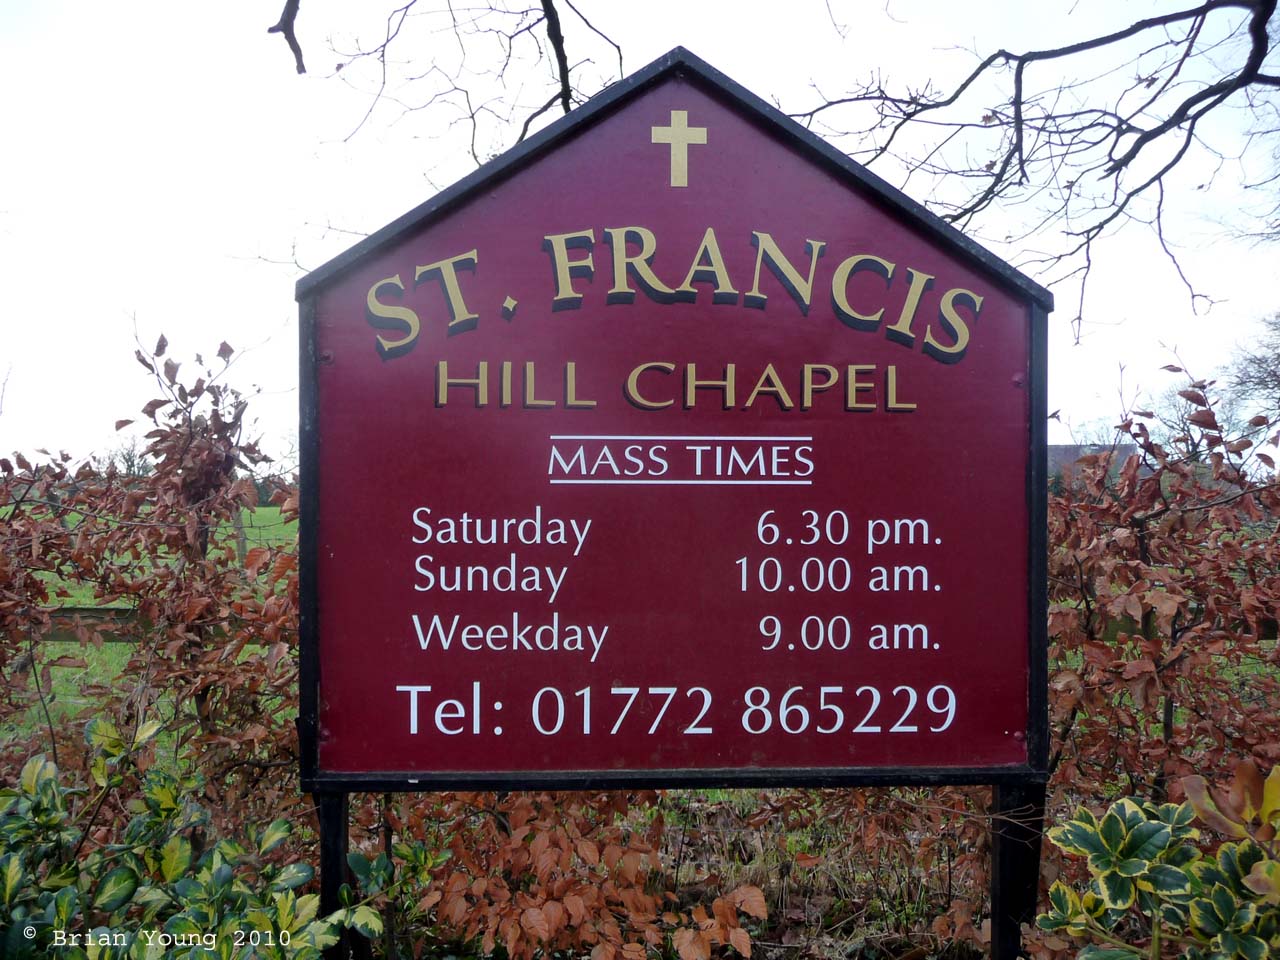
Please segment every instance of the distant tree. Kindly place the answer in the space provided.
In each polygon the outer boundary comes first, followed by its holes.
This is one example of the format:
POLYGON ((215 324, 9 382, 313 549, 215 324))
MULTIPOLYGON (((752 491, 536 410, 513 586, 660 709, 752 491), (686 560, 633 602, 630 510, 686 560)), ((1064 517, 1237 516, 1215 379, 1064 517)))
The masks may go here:
POLYGON ((140 445, 136 437, 133 437, 107 454, 102 465, 105 470, 115 469, 117 473, 126 478, 139 478, 149 476, 154 470, 154 461, 148 456, 146 448, 140 445))
POLYGON ((1227 370, 1226 380, 1236 404, 1244 409, 1280 419, 1280 312, 1263 319, 1260 332, 1250 344, 1237 350, 1227 370))

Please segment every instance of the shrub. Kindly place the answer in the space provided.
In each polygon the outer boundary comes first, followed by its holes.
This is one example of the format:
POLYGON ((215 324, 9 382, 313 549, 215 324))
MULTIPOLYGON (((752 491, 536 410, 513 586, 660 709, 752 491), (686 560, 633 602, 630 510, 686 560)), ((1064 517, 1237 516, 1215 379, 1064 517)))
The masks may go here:
POLYGON ((1280 861, 1274 841, 1280 822, 1280 766, 1264 782, 1251 761, 1239 764, 1230 791, 1211 791, 1200 777, 1187 778, 1183 786, 1191 799, 1181 804, 1138 803, 1128 797, 1114 802, 1100 819, 1082 807, 1070 821, 1049 831, 1049 840, 1071 855, 1086 858, 1090 880, 1080 895, 1059 880, 1049 891, 1051 910, 1037 918, 1040 928, 1091 941, 1078 955, 1083 960, 1156 960, 1171 951, 1193 960, 1263 960, 1280 955, 1280 861), (1238 839, 1222 842, 1207 854, 1196 844, 1201 832, 1192 823, 1197 819, 1207 827, 1238 839))

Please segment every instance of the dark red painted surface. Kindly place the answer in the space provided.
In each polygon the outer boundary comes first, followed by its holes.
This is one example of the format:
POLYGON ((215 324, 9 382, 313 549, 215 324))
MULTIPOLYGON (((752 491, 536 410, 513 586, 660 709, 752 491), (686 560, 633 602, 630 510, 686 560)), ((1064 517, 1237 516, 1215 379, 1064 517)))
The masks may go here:
MULTIPOLYGON (((1028 661, 1027 584, 1028 317, 1025 303, 691 85, 671 79, 421 233, 366 261, 320 293, 316 306, 318 481, 319 764, 321 773, 990 766, 1026 763, 1028 661), (548 473, 553 444, 567 460, 578 445, 564 437, 751 437, 753 441, 649 440, 631 444, 665 446, 666 480, 706 480, 717 449, 786 448, 774 479, 807 479, 809 485, 551 484, 548 473), (713 226, 738 302, 713 304, 711 282, 698 282, 696 302, 608 304, 614 274, 605 228, 643 225, 658 239, 652 269, 670 287, 681 285, 706 229, 713 226), (439 543, 442 519, 528 520, 540 512, 544 540, 552 519, 591 525, 581 547, 516 542, 476 545, 439 543), (743 305, 756 265, 751 231, 768 232, 801 272, 808 273, 805 239, 825 241, 807 317, 770 271, 762 271, 763 310, 743 305), (419 557, 428 569, 511 566, 551 569, 559 591, 420 591, 419 557), (590 639, 582 652, 462 648, 467 624, 510 629, 558 624, 561 646, 571 626, 608 630, 593 663, 590 639), (580 308, 553 312, 554 276, 543 236, 594 229, 594 278, 576 277, 580 308), (944 346, 955 340, 938 320, 939 297, 956 287, 984 298, 964 357, 947 365, 921 351, 925 325, 944 346), (422 333, 409 351, 384 360, 374 338, 401 336, 366 322, 366 299, 374 283, 399 275, 406 293, 383 287, 379 302, 412 308, 421 318, 422 333), (896 263, 893 283, 863 271, 848 283, 850 303, 864 313, 887 308, 878 329, 856 330, 837 319, 831 299, 831 274, 855 253, 896 263), (453 333, 439 282, 414 283, 415 267, 474 250, 476 267, 457 276, 475 328, 453 333), (689 147, 689 187, 668 186, 670 148, 651 142, 650 127, 669 125, 673 109, 708 131, 708 143, 689 147), (714 390, 699 390, 692 410, 682 404, 681 370, 692 362, 703 379, 736 365, 737 408, 725 410, 714 390), (922 299, 912 345, 887 338, 908 291, 908 267, 938 278, 922 299), (490 405, 477 409, 474 390, 454 388, 442 408, 433 396, 440 359, 454 376, 475 377, 478 362, 489 362, 490 405), (868 547, 868 523, 926 520, 929 542, 868 547), (925 625, 929 649, 872 650, 867 644, 876 626, 925 625), (878 404, 873 412, 844 410, 844 375, 849 364, 874 364, 876 389, 856 398, 878 404), (852 627, 848 649, 805 650, 800 630, 807 617, 842 626, 852 627), (799 410, 801 367, 808 362, 839 368, 842 383, 799 410), (875 567, 925 567, 930 588, 874 593, 875 567), (629 372, 649 361, 675 364, 675 373, 647 372, 638 381, 650 399, 676 399, 664 410, 641 410, 623 397, 629 372), (564 721, 557 733, 539 733, 531 711, 536 694, 551 688, 564 699, 564 721), (797 407, 786 411, 767 393, 740 409, 767 364, 772 364, 797 407), (806 545, 806 511, 834 517, 836 540, 849 519, 847 542, 806 545), (450 650, 421 646, 412 617, 458 626, 450 650), (536 364, 536 397, 560 399, 554 408, 524 409, 521 376, 525 362, 536 364), (575 363, 578 398, 597 401, 587 410, 563 407, 563 370, 575 363), (915 410, 887 412, 884 375, 896 367, 898 400, 915 410), (512 362, 515 403, 500 405, 501 362, 512 362), (818 569, 842 579, 847 562, 851 587, 816 589, 818 569), (762 544, 757 523, 771 509, 779 542, 762 544), (418 733, 410 733, 411 694, 395 688, 419 686, 418 733), (708 446, 699 478, 689 446, 708 446), (784 633, 770 651, 772 620, 776 616, 784 633), (501 311, 507 296, 519 302, 510 320, 501 311), (752 575, 744 593, 741 557, 752 575)), ((607 445, 620 471, 628 469, 624 441, 585 441, 588 466, 607 445)), ((541 723, 555 727, 557 695, 543 692, 541 723)), ((592 479, 618 479, 604 460, 592 479)))

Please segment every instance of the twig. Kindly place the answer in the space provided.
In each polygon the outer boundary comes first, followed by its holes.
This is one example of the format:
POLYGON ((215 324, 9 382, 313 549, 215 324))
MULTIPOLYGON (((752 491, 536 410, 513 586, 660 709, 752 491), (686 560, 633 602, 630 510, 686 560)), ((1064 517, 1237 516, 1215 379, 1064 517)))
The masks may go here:
POLYGON ((286 0, 279 21, 268 29, 268 33, 282 33, 295 58, 296 72, 301 75, 306 72, 301 49, 295 33, 295 24, 300 0, 286 0))

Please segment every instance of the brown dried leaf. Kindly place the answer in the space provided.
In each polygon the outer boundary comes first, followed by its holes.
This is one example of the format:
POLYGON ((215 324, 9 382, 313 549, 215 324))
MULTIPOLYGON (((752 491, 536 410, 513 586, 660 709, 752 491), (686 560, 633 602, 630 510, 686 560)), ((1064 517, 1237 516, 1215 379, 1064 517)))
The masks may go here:
POLYGON ((83 669, 87 667, 87 662, 85 658, 67 655, 63 655, 47 662, 49 667, 67 667, 83 669))
POLYGON ((750 936, 744 928, 736 927, 731 930, 729 936, 730 945, 739 953, 745 957, 750 958, 752 949, 750 936))
POLYGON ((1229 818, 1222 812, 1211 795, 1205 780, 1199 776, 1189 776, 1182 779, 1181 783, 1186 795, 1202 822, 1211 828, 1226 835, 1242 839, 1248 835, 1243 825, 1237 821, 1229 818))
POLYGON ((247 575, 252 578, 257 576, 262 566, 270 555, 270 549, 265 547, 256 547, 249 550, 246 555, 244 564, 247 575))
POLYGON ((745 884, 740 886, 730 893, 730 899, 742 911, 758 919, 767 919, 768 913, 766 901, 763 891, 757 886, 745 884))
POLYGON ((550 927, 547 917, 541 908, 528 908, 520 915, 520 925, 531 935, 545 944, 550 938, 550 927))
POLYGON ((681 960, 709 960, 710 954, 710 945, 708 939, 699 931, 686 928, 676 931, 673 941, 681 960))
POLYGON ((1203 428, 1203 429, 1216 431, 1220 429, 1213 411, 1208 409, 1203 409, 1192 413, 1187 419, 1188 423, 1203 428))

